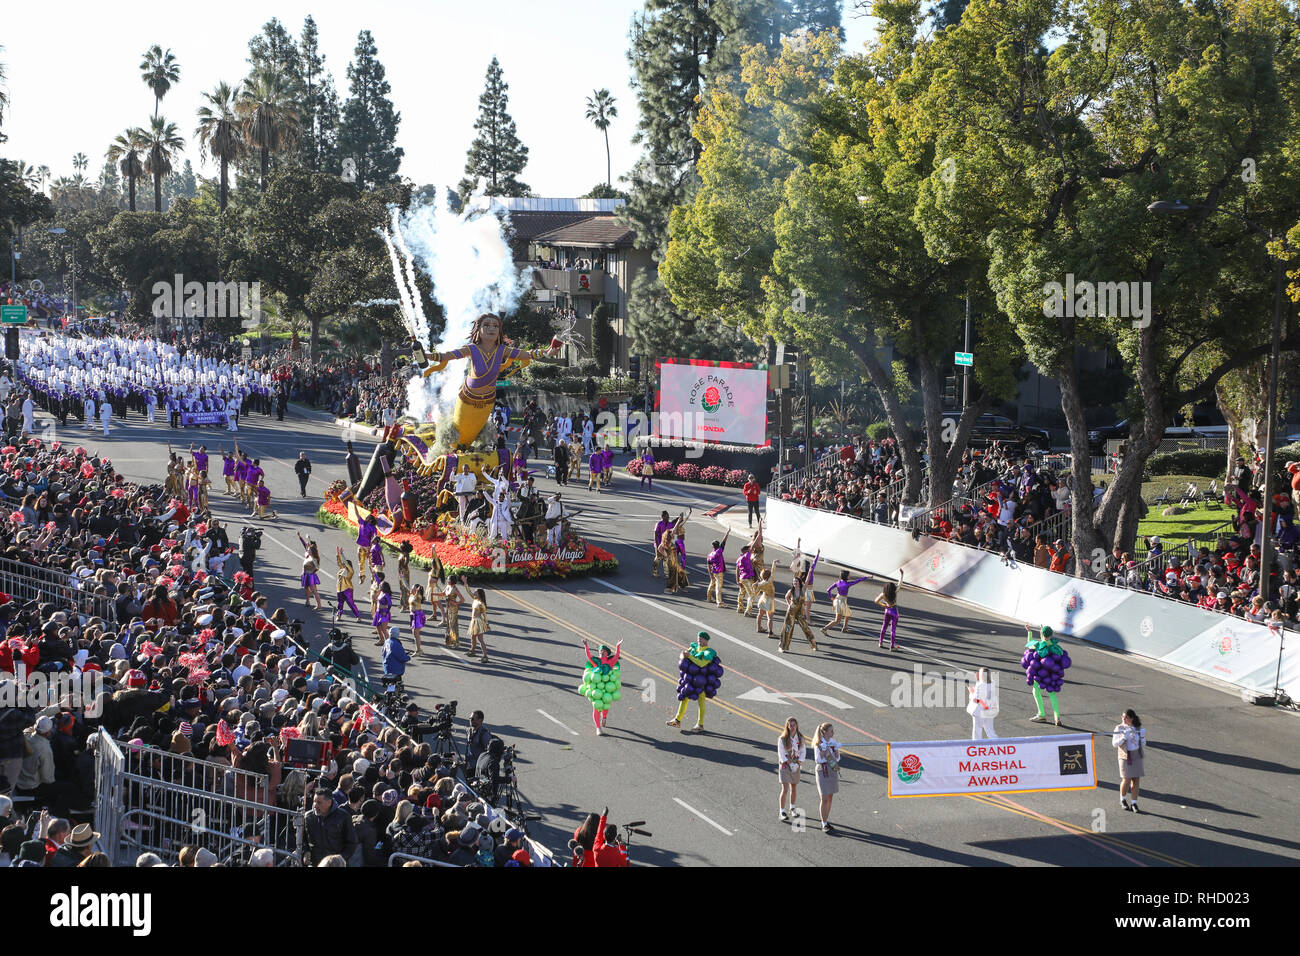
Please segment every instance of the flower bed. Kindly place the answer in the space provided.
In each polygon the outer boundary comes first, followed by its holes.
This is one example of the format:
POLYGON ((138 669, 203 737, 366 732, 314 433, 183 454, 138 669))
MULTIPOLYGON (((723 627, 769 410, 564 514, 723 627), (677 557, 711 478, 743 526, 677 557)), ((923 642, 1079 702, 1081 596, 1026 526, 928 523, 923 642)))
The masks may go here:
MULTIPOLYGON (((717 465, 710 465, 703 467, 688 462, 678 463, 656 460, 653 469, 655 477, 676 479, 696 483, 741 488, 746 482, 748 473, 740 469, 726 469, 717 465)), ((640 477, 644 471, 645 459, 635 458, 626 463, 625 469, 632 477, 640 477)))
MULTIPOLYGON (((413 550, 411 560, 417 567, 428 568, 435 553, 449 573, 464 574, 470 581, 483 581, 575 576, 613 572, 618 569, 618 560, 614 555, 576 535, 571 535, 558 553, 571 557, 556 557, 555 553, 529 547, 521 540, 511 540, 501 545, 456 528, 450 515, 442 515, 435 524, 435 539, 427 539, 422 532, 397 532, 380 536, 381 544, 396 552, 403 542, 409 542, 413 550)), ((346 506, 336 498, 327 498, 317 515, 321 523, 355 533, 358 526, 348 517, 346 506)))

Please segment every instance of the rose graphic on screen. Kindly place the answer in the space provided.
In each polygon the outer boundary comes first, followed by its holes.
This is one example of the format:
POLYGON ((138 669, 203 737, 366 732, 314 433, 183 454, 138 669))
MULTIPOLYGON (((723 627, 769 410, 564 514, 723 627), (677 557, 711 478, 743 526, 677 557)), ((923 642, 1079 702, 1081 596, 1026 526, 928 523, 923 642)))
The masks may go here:
POLYGON ((704 411, 711 413, 715 412, 721 407, 721 395, 719 389, 714 386, 709 386, 704 393, 701 402, 704 411))
POLYGON ((923 769, 920 758, 914 754, 910 754, 902 758, 897 768, 897 776, 902 783, 912 783, 920 779, 923 769))

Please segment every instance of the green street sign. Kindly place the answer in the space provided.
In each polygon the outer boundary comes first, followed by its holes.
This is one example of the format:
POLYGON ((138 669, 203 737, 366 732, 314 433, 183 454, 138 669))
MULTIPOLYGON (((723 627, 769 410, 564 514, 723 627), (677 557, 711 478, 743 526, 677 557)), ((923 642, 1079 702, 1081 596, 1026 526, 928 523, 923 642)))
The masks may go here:
POLYGON ((27 307, 24 305, 4 305, 0 307, 0 324, 12 324, 21 325, 26 323, 27 319, 27 307))
POLYGON ((973 353, 959 352, 954 352, 954 361, 957 366, 973 367, 974 362, 973 353))

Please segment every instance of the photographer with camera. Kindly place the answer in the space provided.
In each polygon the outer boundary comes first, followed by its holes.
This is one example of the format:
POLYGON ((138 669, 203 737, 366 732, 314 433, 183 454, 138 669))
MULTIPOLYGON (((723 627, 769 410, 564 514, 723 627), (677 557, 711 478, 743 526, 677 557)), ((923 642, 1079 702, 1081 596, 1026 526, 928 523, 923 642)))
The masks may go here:
POLYGON ((328 664, 335 665, 353 673, 357 671, 361 659, 352 646, 352 638, 337 628, 332 628, 328 633, 331 642, 320 651, 320 659, 328 664))
POLYGON ((484 713, 480 710, 474 710, 471 715, 469 728, 467 734, 465 750, 466 767, 475 768, 481 755, 487 750, 492 739, 491 734, 484 724, 484 713))
POLYGON ((595 867, 625 867, 629 865, 626 845, 618 840, 617 825, 607 823, 609 811, 607 806, 599 820, 592 852, 595 867))
POLYGON ((247 525, 241 532, 241 548, 240 561, 243 571, 251 577, 254 573, 254 566, 257 552, 261 545, 262 534, 261 530, 247 525))

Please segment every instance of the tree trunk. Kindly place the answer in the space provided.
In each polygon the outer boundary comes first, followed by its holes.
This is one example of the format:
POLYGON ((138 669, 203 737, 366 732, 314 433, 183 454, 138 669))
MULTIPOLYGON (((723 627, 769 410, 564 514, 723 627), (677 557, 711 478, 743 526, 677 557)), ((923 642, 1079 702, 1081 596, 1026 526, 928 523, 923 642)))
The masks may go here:
POLYGON ((1066 419, 1072 459, 1071 533, 1076 575, 1095 565, 1100 551, 1100 560, 1104 561, 1107 551, 1094 526, 1093 487, 1091 477, 1091 456, 1088 443, 1085 410, 1081 397, 1073 350, 1069 349, 1065 353, 1062 363, 1057 369, 1063 411, 1066 419))
POLYGON ((265 192, 269 166, 269 151, 267 147, 262 147, 260 153, 260 192, 265 192))
POLYGON ((612 189, 612 170, 610 156, 610 151, 608 135, 608 129, 606 128, 604 132, 607 152, 607 186, 612 189))
POLYGON ((220 210, 224 212, 227 206, 228 188, 228 161, 223 157, 220 167, 220 189, 219 206, 220 210))
POLYGON ((129 209, 132 213, 136 211, 136 177, 133 175, 128 176, 129 190, 129 209))
POLYGON ((863 342, 847 342, 845 343, 866 369, 869 379, 881 398, 889 424, 897 440, 903 461, 905 480, 902 501, 906 503, 915 503, 919 497, 923 468, 915 434, 907 421, 904 409, 898 398, 897 393, 884 369, 877 360, 873 352, 863 342))
POLYGON ((319 361, 319 338, 320 328, 322 321, 322 316, 308 314, 310 329, 309 350, 310 348, 310 360, 313 364, 319 361))
POLYGON ((389 339, 386 335, 383 339, 381 347, 381 375, 385 378, 389 377, 392 372, 392 353, 391 344, 389 339))
POLYGON ((161 214, 162 208, 161 174, 155 173, 153 177, 154 181, 155 212, 161 214))

